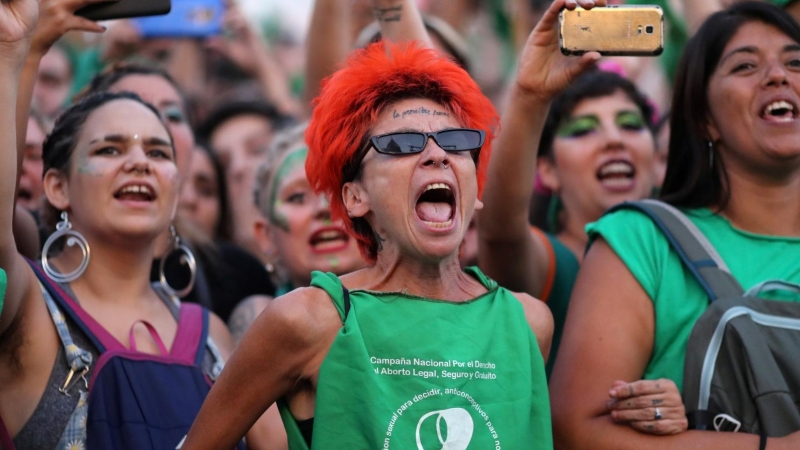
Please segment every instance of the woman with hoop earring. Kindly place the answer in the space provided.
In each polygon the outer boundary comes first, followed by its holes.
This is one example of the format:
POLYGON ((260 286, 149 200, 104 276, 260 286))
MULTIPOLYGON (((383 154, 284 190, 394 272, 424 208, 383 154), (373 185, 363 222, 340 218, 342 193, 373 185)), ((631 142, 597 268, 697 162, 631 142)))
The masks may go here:
MULTIPOLYGON (((44 246, 41 267, 17 253, 10 225, 16 165, 13 108, 4 108, 0 142, 0 195, 1 221, 0 268, 9 276, 0 323, 0 446, 5 449, 48 448, 174 448, 180 443, 231 349, 230 336, 221 320, 198 306, 180 303, 168 289, 148 281, 157 237, 170 228, 177 204, 179 180, 173 141, 157 110, 132 93, 102 93, 85 98, 62 114, 44 145, 44 183, 47 200, 45 220, 54 232, 44 246), (142 408, 132 426, 128 415, 138 405, 142 408)), ((12 0, 0 6, 0 104, 15 105, 20 66, 35 22, 35 0, 12 0)), ((176 237, 173 256, 193 263, 176 237)))

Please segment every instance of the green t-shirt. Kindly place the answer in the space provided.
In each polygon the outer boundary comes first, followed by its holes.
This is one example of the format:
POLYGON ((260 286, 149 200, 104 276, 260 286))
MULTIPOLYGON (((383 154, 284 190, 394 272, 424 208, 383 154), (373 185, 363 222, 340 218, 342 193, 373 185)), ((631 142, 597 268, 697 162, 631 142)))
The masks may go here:
MULTIPOLYGON (((693 276, 684 266, 656 225, 645 214, 632 210, 621 210, 608 215, 586 227, 591 239, 601 235, 627 267, 653 302, 655 313, 655 339, 651 358, 642 379, 669 378, 682 390, 685 352, 688 338, 693 327, 708 305, 708 297, 693 276)), ((708 239, 728 266, 732 274, 745 290, 765 280, 774 279, 800 283, 800 265, 796 256, 800 254, 800 238, 792 238, 758 235, 734 228, 727 219, 704 208, 683 211, 708 239)), ((764 297, 779 300, 800 301, 800 297, 781 291, 773 291, 764 297)))
MULTIPOLYGON (((317 389, 312 449, 425 449, 480 450, 500 448, 515 449, 553 449, 549 401, 543 361, 536 339, 525 317, 522 305, 512 294, 472 267, 467 272, 483 283, 488 292, 472 300, 458 303, 427 299, 394 292, 350 291, 351 308, 320 368, 317 389)), ((311 285, 326 291, 344 318, 342 285, 336 275, 313 272, 311 285)), ((284 401, 279 402, 291 450, 309 449, 284 401)))
POLYGON ((4 302, 4 298, 7 286, 7 276, 4 270, 0 268, 0 316, 2 313, 4 302))

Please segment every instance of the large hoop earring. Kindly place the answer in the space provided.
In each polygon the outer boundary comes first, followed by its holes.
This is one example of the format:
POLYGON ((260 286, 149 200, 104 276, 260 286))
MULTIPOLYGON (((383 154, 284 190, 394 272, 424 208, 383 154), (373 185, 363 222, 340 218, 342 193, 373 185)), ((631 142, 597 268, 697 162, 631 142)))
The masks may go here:
POLYGON ((61 221, 57 223, 55 232, 50 235, 46 241, 42 250, 41 259, 42 267, 49 278, 59 283, 68 283, 73 281, 80 277, 86 269, 90 259, 90 248, 88 243, 84 236, 76 231, 72 230, 72 224, 68 221, 68 212, 64 211, 61 214, 61 221), (67 235, 66 246, 70 247, 78 245, 82 253, 82 259, 78 268, 71 272, 62 274, 56 271, 49 263, 48 258, 48 254, 51 247, 56 241, 67 235))
POLYGON ((170 250, 161 260, 159 268, 160 282, 161 287, 169 294, 181 298, 187 295, 193 288, 196 276, 197 268, 196 260, 192 252, 186 245, 182 244, 180 239, 175 229, 174 225, 170 225, 170 232, 173 244, 170 250), (176 252, 180 255, 179 260, 182 265, 188 265, 190 272, 190 280, 187 286, 179 290, 172 287, 166 279, 165 269, 166 261, 176 252))

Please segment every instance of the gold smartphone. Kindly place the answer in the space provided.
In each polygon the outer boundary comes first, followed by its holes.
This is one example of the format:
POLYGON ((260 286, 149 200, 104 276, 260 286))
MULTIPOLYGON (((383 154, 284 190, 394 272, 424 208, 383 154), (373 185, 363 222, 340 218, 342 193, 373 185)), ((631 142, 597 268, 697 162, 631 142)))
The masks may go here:
POLYGON ((579 8, 571 11, 565 10, 561 12, 559 30, 561 51, 566 55, 581 55, 588 52, 595 51, 603 55, 653 56, 662 53, 664 46, 663 10, 658 6, 606 6, 586 10, 579 8))

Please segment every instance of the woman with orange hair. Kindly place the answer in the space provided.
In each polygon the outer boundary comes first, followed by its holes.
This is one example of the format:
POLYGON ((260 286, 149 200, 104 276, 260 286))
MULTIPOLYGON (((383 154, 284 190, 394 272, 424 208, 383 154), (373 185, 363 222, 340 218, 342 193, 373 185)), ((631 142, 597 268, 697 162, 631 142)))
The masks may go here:
POLYGON ((528 295, 508 292, 474 268, 462 270, 457 254, 473 213, 483 205, 478 200, 498 118, 493 107, 464 70, 432 50, 419 47, 375 44, 354 54, 345 67, 327 80, 318 99, 306 137, 308 145, 307 176, 313 187, 328 196, 333 219, 342 219, 371 265, 342 277, 314 271, 310 287, 298 289, 274 300, 251 326, 206 400, 183 449, 230 449, 272 402, 278 402, 292 449, 443 448, 452 449, 521 448, 552 449, 549 403, 544 370, 554 324, 546 306, 528 295))

